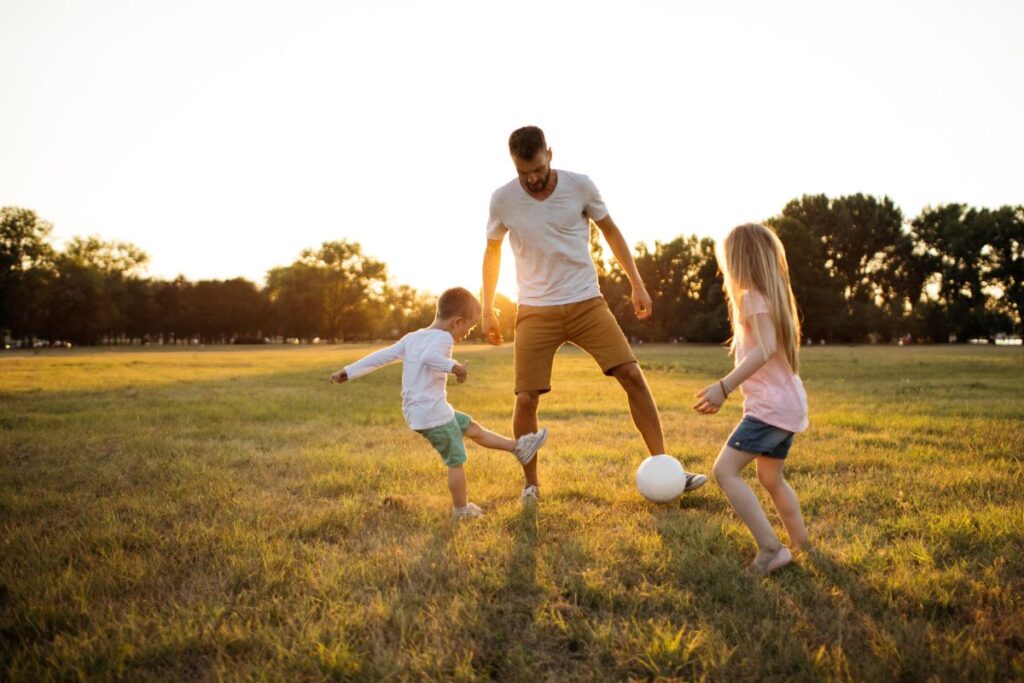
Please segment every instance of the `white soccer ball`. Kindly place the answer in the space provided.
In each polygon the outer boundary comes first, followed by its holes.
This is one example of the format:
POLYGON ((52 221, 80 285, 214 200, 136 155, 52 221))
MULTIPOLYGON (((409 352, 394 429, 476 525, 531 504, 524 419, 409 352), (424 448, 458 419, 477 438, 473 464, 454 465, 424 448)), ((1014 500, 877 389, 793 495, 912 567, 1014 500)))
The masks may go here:
POLYGON ((660 503, 670 502, 683 493, 686 485, 686 472, 680 462, 672 456, 665 454, 649 456, 642 462, 637 470, 636 477, 637 488, 644 497, 653 502, 660 503))

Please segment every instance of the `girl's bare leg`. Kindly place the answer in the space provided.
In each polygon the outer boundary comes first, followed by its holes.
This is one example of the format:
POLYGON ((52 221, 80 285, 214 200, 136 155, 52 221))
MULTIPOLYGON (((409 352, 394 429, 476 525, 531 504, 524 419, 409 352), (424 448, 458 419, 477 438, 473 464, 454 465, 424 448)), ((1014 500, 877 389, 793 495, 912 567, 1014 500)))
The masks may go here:
POLYGON ((801 512, 799 502, 795 493, 783 476, 783 470, 784 460, 761 456, 756 459, 757 476, 760 482, 769 493, 782 520, 788 532, 792 546, 796 549, 806 549, 808 545, 808 533, 801 512))
POLYGON ((727 446, 722 449, 713 467, 713 476, 726 495, 731 505, 751 532, 759 548, 757 562, 767 562, 779 551, 781 544, 770 524, 756 496, 740 475, 742 469, 758 456, 753 454, 737 450, 727 446))

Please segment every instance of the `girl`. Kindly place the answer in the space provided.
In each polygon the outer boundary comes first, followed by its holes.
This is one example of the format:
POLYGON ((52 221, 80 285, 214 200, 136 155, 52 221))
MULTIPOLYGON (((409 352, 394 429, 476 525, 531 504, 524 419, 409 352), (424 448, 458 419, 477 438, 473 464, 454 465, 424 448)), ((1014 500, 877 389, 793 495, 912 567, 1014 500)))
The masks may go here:
POLYGON ((744 398, 742 420, 732 432, 714 464, 713 474, 733 507, 754 536, 759 552, 747 570, 755 575, 767 575, 792 561, 791 550, 780 543, 757 499, 739 473, 749 463, 755 460, 758 479, 769 493, 785 525, 794 549, 808 549, 807 533, 795 493, 782 476, 783 465, 796 433, 808 427, 806 394, 797 372, 800 328, 783 245, 773 231, 760 224, 744 224, 731 230, 716 254, 724 279, 733 336, 730 349, 736 359, 733 371, 698 392, 694 409, 705 414, 715 413, 734 390, 741 387, 744 398))

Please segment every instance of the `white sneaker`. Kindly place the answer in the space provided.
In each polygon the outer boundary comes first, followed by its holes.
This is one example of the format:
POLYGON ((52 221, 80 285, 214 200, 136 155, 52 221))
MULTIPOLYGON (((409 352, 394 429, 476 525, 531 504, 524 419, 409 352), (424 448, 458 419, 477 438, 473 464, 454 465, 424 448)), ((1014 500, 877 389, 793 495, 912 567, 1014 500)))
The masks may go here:
POLYGON ((544 443, 548 435, 548 428, 542 428, 537 432, 523 435, 518 438, 516 447, 512 452, 522 465, 526 465, 533 460, 537 452, 544 443))
POLYGON ((479 506, 469 501, 466 506, 462 508, 453 508, 453 518, 457 520, 461 519, 478 518, 484 515, 483 511, 479 506))
POLYGON ((707 480, 706 475, 702 474, 686 473, 686 484, 684 489, 684 493, 689 493, 699 488, 705 484, 707 480))
POLYGON ((539 500, 539 486, 531 485, 524 488, 521 495, 521 503, 524 505, 537 504, 539 500))

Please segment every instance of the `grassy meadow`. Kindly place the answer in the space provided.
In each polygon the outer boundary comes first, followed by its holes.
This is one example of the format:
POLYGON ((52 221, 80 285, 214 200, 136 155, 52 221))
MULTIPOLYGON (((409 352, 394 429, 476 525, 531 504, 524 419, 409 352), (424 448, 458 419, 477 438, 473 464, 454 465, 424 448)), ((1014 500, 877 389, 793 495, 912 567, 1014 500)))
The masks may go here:
MULTIPOLYGON (((521 471, 512 456, 469 446, 469 494, 488 514, 468 523, 451 522, 443 466, 426 441, 406 428, 400 413, 400 369, 396 366, 338 387, 325 381, 331 371, 373 349, 369 346, 338 347, 60 350, 0 354, 0 679, 335 680, 585 681, 604 680, 1024 680, 1024 354, 1019 347, 809 347, 802 356, 813 427, 793 445, 786 472, 800 499, 817 550, 767 580, 744 575, 756 547, 713 482, 671 506, 650 505, 634 491, 633 472, 646 453, 630 422, 624 395, 583 353, 568 347, 557 356, 553 392, 542 399, 541 421, 552 433, 540 459, 544 495, 537 510, 520 508, 521 471)), ((734 399, 715 417, 691 412, 693 392, 727 370, 731 360, 718 346, 646 346, 636 349, 661 409, 670 450, 691 470, 709 473, 718 449, 741 413, 734 399)), ((498 432, 510 431, 512 349, 460 345, 456 357, 470 360, 469 382, 448 387, 452 404, 498 432)))

